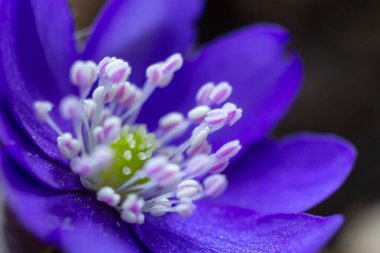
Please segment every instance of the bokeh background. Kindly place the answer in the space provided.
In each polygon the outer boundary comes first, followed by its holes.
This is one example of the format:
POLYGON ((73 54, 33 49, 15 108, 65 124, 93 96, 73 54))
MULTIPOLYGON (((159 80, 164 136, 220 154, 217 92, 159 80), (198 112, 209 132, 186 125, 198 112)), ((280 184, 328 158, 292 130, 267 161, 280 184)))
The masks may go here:
MULTIPOLYGON (((275 22, 284 26, 293 34, 293 40, 290 45, 298 50, 303 57, 305 68, 305 79, 303 88, 298 99, 287 116, 273 133, 277 136, 299 131, 333 132, 345 137, 354 143, 358 150, 359 155, 355 169, 341 189, 326 201, 309 212, 318 215, 342 213, 346 216, 347 223, 325 251, 331 253, 348 253, 352 252, 371 253, 380 253, 380 148, 380 55, 380 0, 208 0, 204 15, 199 22, 200 35, 199 42, 201 44, 229 31, 255 22, 275 22)), ((84 29, 89 26, 105 0, 69 0, 72 6, 78 29, 84 29)), ((8 224, 10 229, 16 225, 8 224)), ((31 239, 26 235, 26 240, 31 239)), ((20 240, 14 244, 20 244, 20 240)))

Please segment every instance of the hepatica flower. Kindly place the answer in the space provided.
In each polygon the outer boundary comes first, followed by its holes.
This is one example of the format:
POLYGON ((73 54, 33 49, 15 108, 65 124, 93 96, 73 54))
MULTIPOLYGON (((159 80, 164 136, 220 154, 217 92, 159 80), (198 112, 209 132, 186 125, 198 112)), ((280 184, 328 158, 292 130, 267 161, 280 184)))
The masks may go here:
POLYGON ((342 224, 342 217, 338 215, 323 218, 301 213, 327 197, 339 187, 353 166, 355 152, 351 144, 334 135, 306 133, 292 135, 276 140, 269 137, 269 132, 286 112, 298 92, 302 77, 302 67, 297 52, 286 47, 290 37, 282 27, 271 24, 249 26, 221 37, 206 45, 196 53, 190 49, 195 37, 195 24, 203 4, 201 0, 110 0, 99 15, 85 44, 80 50, 74 35, 74 24, 67 2, 63 0, 0 0, 0 66, 1 104, 0 119, 2 184, 8 206, 26 229, 47 244, 69 252, 316 252, 324 245, 342 224))

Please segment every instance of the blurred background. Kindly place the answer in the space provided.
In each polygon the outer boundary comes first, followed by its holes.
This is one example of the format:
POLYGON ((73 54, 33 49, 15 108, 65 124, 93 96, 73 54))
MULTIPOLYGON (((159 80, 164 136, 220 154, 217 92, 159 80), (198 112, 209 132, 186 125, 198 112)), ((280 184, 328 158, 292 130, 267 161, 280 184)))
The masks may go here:
MULTIPOLYGON (((200 35, 198 43, 204 43, 220 35, 240 27, 256 22, 274 22, 285 26, 293 35, 291 46, 297 49, 303 57, 306 75, 303 88, 298 99, 284 121, 275 129, 274 134, 278 136, 303 130, 336 133, 352 141, 358 149, 359 155, 355 169, 341 189, 326 201, 309 212, 313 214, 324 215, 343 213, 346 217, 347 223, 325 251, 331 253, 348 253, 352 252, 371 253, 380 253, 380 148, 380 71, 380 1, 375 0, 216 0, 208 0, 203 18, 199 22, 200 35)), ((79 30, 88 27, 105 0, 70 0, 79 30)))

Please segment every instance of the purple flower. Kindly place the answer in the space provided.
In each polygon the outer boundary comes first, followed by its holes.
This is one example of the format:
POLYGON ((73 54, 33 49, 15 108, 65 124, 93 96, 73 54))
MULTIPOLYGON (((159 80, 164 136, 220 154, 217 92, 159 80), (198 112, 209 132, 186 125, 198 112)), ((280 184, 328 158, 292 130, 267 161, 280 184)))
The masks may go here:
POLYGON ((83 50, 77 50, 79 42, 75 41, 73 19, 66 0, 0 0, 0 73, 1 97, 0 123, 2 181, 7 203, 23 226, 44 242, 68 252, 136 252, 143 251, 166 252, 314 252, 321 248, 342 224, 343 218, 338 215, 323 218, 300 213, 322 201, 339 187, 351 170, 356 156, 353 146, 342 138, 328 134, 301 133, 275 140, 267 135, 285 113, 297 94, 302 78, 302 65, 296 52, 286 47, 290 39, 288 33, 281 27, 271 24, 249 26, 217 39, 206 45, 196 54, 188 51, 195 37, 195 22, 202 8, 203 0, 114 0, 109 2, 99 16, 83 50), (148 130, 135 122, 148 125, 148 130), (186 56, 184 63, 181 54, 186 56))

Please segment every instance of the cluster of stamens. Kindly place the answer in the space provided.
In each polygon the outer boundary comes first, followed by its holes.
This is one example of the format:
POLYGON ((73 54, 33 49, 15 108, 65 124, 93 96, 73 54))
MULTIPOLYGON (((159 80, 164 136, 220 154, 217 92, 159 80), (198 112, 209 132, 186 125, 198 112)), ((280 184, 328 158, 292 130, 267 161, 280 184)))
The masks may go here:
POLYGON ((171 81, 175 72, 181 68, 183 60, 180 54, 174 54, 164 61, 149 66, 146 71, 146 81, 142 89, 128 81, 131 69, 128 63, 120 59, 106 57, 97 64, 91 61, 76 61, 72 66, 70 76, 72 84, 79 88, 79 96, 69 96, 62 99, 59 108, 60 116, 70 122, 73 129, 62 131, 49 115, 54 105, 47 101, 35 101, 34 106, 36 115, 40 121, 48 124, 58 135, 57 146, 62 156, 69 160, 71 170, 79 175, 82 183, 85 187, 97 192, 97 199, 113 207, 120 212, 122 219, 129 223, 143 224, 147 212, 154 216, 160 216, 170 212, 175 212, 185 217, 191 215, 195 208, 194 201, 207 197, 215 197, 223 193, 227 186, 226 176, 222 174, 232 157, 236 155, 241 147, 239 141, 235 140, 227 143, 214 152, 207 139, 209 135, 224 127, 233 125, 242 116, 242 110, 231 103, 223 103, 231 96, 232 88, 226 81, 218 84, 210 83, 204 84, 199 90, 196 96, 197 106, 193 108, 185 115, 178 112, 171 112, 160 118, 157 129, 150 133, 145 125, 135 122, 142 107, 156 88, 166 87, 171 81), (184 135, 190 136, 182 142, 184 135))

